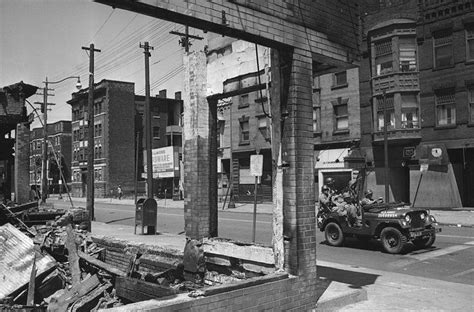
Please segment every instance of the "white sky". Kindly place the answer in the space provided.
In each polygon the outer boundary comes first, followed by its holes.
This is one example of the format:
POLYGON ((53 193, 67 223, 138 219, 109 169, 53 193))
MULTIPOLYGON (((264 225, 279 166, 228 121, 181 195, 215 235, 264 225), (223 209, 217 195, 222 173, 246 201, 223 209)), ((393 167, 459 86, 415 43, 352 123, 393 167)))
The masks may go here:
MULTIPOLYGON (((95 54, 95 82, 105 79, 129 81, 135 83, 135 93, 144 95, 144 57, 143 50, 138 45, 146 41, 155 49, 151 51, 150 66, 151 96, 157 95, 160 89, 167 89, 168 97, 174 97, 174 92, 183 90, 182 56, 185 50, 178 44, 179 37, 168 33, 173 30, 184 32, 184 26, 110 7, 87 0, 0 0, 0 88, 21 81, 43 88, 45 77, 50 81, 57 81, 70 76, 80 76, 83 88, 88 88, 89 57, 81 47, 94 43, 95 47, 103 52, 95 54)), ((54 96, 48 98, 48 102, 56 104, 48 114, 48 123, 60 120, 70 120, 71 116, 70 106, 66 102, 75 91, 76 79, 70 79, 58 84, 51 84, 49 88, 54 88, 54 96)), ((204 42, 193 41, 190 51, 202 49, 204 42)), ((43 101, 43 96, 35 95, 28 99, 30 103, 43 101)), ((204 36, 200 30, 190 29, 190 34, 204 36)), ((36 119, 31 128, 40 127, 39 123, 36 119)))

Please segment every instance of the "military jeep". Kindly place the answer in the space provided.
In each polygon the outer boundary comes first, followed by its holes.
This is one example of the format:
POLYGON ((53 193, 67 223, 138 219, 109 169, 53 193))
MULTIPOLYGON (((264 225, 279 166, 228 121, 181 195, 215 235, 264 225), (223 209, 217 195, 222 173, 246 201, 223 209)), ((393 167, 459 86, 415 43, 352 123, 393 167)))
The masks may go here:
POLYGON ((317 215, 317 224, 319 229, 324 232, 327 243, 332 246, 341 246, 344 242, 345 237, 354 237, 367 242, 371 239, 380 239, 383 247, 386 252, 393 254, 401 253, 408 242, 412 242, 417 248, 429 248, 435 241, 436 233, 442 230, 436 227, 437 224, 434 216, 430 215, 428 210, 413 208, 403 203, 375 203, 368 205, 359 207, 361 222, 357 225, 350 225, 345 216, 340 216, 338 213, 330 211, 319 211, 317 215))

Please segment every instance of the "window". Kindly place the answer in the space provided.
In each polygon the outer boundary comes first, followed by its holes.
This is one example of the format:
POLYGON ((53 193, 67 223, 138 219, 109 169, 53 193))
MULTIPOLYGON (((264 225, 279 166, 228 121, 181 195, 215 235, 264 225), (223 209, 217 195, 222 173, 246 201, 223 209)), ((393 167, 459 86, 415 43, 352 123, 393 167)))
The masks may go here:
POLYGON ((333 87, 337 87, 346 86, 347 84, 347 73, 346 71, 342 71, 344 72, 335 73, 333 79, 334 79, 333 83, 333 87))
POLYGON ((392 47, 392 43, 391 39, 385 41, 376 43, 374 47, 375 47, 375 58, 376 76, 383 75, 389 73, 393 71, 393 64, 392 47))
POLYGON ((466 30, 466 60, 470 61, 474 61, 474 24, 471 24, 466 30))
POLYGON ((153 129, 153 139, 160 139, 160 127, 158 126, 154 126, 153 129))
POLYGON ((103 136, 102 135, 102 125, 101 123, 99 124, 94 125, 94 136, 97 137, 103 136))
POLYGON ((240 96, 240 100, 239 103, 238 108, 244 108, 249 107, 249 95, 247 94, 245 94, 240 96))
POLYGON ((468 94, 469 112, 469 122, 470 124, 474 124, 474 85, 472 85, 468 87, 468 94))
POLYGON ((440 90, 435 93, 436 117, 436 126, 446 126, 455 125, 456 121, 455 98, 455 94, 453 89, 449 89, 445 90, 440 90))
POLYGON ((320 125, 321 119, 321 93, 320 89, 313 89, 312 104, 313 102, 313 132, 316 133, 321 132, 321 123, 320 125))
POLYGON ((419 107, 418 102, 418 96, 415 94, 402 94, 401 97, 401 128, 406 129, 415 128, 419 128, 419 118, 418 111, 419 107))
POLYGON ((343 99, 339 97, 336 101, 331 101, 332 105, 333 103, 335 122, 335 131, 345 130, 349 128, 348 121, 348 99, 343 99))
POLYGON ((453 55, 452 36, 451 32, 444 31, 434 34, 434 59, 435 65, 434 63, 435 68, 439 68, 448 67, 453 65, 453 55))
POLYGON ((386 96, 385 100, 385 104, 383 97, 380 97, 376 99, 377 103, 377 131, 383 131, 384 129, 385 121, 387 121, 387 130, 390 130, 395 128, 395 119, 394 104, 394 100, 393 95, 391 96, 386 96), (386 108, 386 116, 384 119, 384 105, 386 108))
POLYGON ((269 133, 267 117, 265 116, 259 116, 258 119, 258 129, 262 135, 265 139, 265 140, 269 140, 270 138, 270 133, 269 133))
POLYGON ((400 71, 403 72, 417 71, 416 50, 415 39, 411 39, 407 40, 400 39, 399 50, 400 56, 400 71))
POLYGON ((250 137, 249 128, 249 118, 244 116, 243 117, 239 119, 240 127, 240 141, 241 145, 243 142, 244 144, 249 143, 249 135, 250 137))

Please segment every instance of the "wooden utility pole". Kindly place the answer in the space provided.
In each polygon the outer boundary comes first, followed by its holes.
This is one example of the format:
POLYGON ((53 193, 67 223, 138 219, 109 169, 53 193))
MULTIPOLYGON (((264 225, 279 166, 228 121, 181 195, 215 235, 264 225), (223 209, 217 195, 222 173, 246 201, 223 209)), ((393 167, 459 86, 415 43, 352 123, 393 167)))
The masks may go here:
POLYGON ((88 102, 88 126, 87 124, 88 132, 88 139, 87 154, 88 158, 87 163, 87 200, 86 207, 89 212, 90 217, 90 221, 95 221, 94 210, 94 141, 94 52, 101 52, 101 50, 94 48, 94 44, 91 43, 89 47, 82 47, 83 50, 89 50, 89 79, 88 102))
POLYGON ((140 43, 139 47, 144 49, 145 61, 145 109, 144 113, 145 117, 145 126, 144 130, 145 134, 146 161, 147 183, 147 198, 153 198, 153 176, 152 153, 152 134, 150 102, 150 93, 149 62, 149 58, 151 55, 149 51, 154 49, 146 41, 143 45, 140 43))
POLYGON ((185 33, 183 33, 175 31, 170 31, 170 34, 178 35, 181 36, 181 40, 179 40, 179 44, 181 44, 181 46, 185 48, 185 52, 187 53, 189 52, 189 48, 192 44, 190 43, 190 39, 195 39, 200 40, 205 39, 202 37, 193 35, 189 35, 189 28, 186 24, 185 29, 185 33))
POLYGON ((52 103, 48 103, 48 96, 53 94, 48 94, 48 92, 53 90, 48 88, 49 83, 47 76, 44 82, 45 85, 43 89, 43 102, 34 102, 41 105, 41 111, 43 114, 43 139, 42 162, 42 173, 41 196, 41 202, 42 204, 46 203, 46 199, 48 196, 48 174, 47 170, 48 166, 47 161, 48 163, 48 131, 47 127, 48 111, 48 105, 55 105, 52 103))

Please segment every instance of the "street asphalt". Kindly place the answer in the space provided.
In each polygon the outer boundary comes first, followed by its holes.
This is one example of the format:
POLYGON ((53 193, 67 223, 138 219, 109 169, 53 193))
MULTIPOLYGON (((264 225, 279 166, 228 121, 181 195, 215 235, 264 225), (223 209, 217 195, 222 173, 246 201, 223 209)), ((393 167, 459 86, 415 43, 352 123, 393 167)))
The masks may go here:
MULTIPOLYGON (((444 281, 405 274, 382 271, 361 267, 327 262, 318 260, 316 264, 320 267, 330 267, 340 274, 344 275, 344 283, 338 282, 336 276, 318 303, 317 311, 472 311, 474 304, 474 286, 465 284, 444 281)), ((92 222, 92 234, 96 236, 102 236, 169 249, 183 251, 186 239, 184 235, 167 234, 153 235, 135 235, 133 226, 92 222)), ((458 208, 458 209, 430 210, 441 226, 474 227, 474 208, 458 208)), ((158 210, 160 207, 184 209, 184 201, 174 201, 170 199, 158 199, 158 210)), ((225 208, 226 211, 246 213, 253 213, 254 203, 236 203, 236 208, 225 208)), ((134 199, 96 199, 97 202, 103 202, 118 204, 134 205, 134 199)), ((272 213, 272 203, 257 203, 257 213, 272 213)), ((74 202, 85 202, 85 198, 73 198, 74 202)), ((222 210, 222 202, 218 208, 222 210)), ((140 229, 136 228, 139 234, 140 229)))

